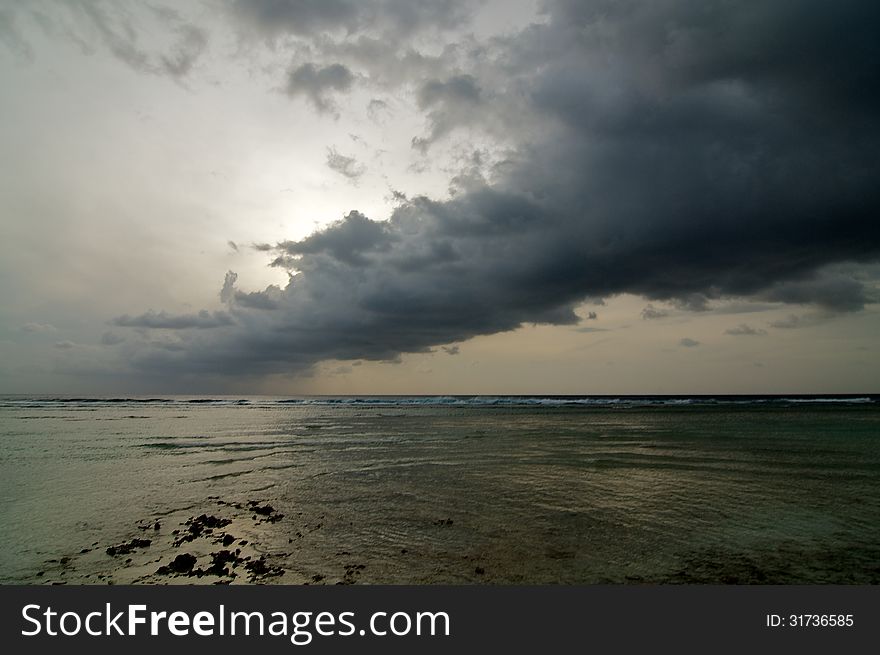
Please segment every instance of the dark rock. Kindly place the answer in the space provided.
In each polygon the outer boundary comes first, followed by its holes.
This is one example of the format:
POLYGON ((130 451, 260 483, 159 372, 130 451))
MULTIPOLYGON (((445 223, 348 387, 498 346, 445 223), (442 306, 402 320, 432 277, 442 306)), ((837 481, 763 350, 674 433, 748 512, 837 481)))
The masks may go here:
POLYGON ((250 561, 246 563, 245 568, 251 573, 255 575, 262 575, 268 573, 269 569, 264 558, 261 557, 260 559, 250 561))
POLYGON ((197 560, 196 556, 188 553, 184 553, 175 557, 175 559, 171 562, 170 567, 174 572, 186 572, 192 570, 197 560))
POLYGON ((247 503, 249 509, 253 512, 252 519, 258 521, 259 517, 263 517, 262 521, 266 522, 275 523, 284 517, 284 515, 278 512, 268 503, 261 505, 259 501, 254 501, 252 500, 247 503))
POLYGON ((207 529, 213 529, 223 527, 231 523, 231 519, 221 518, 211 515, 203 514, 192 520, 192 524, 200 524, 207 529))
POLYGON ((197 560, 196 556, 188 553, 184 553, 176 556, 175 559, 166 566, 162 566, 157 570, 157 574, 162 574, 167 575, 171 573, 190 573, 193 569, 197 560))
POLYGON ((177 547, 184 543, 193 541, 197 538, 210 533, 215 529, 223 527, 231 523, 231 519, 221 518, 211 515, 202 514, 200 516, 187 520, 184 525, 187 526, 186 531, 174 541, 173 545, 177 547))
POLYGON ((267 564, 264 556, 261 556, 259 559, 247 561, 244 568, 251 574, 251 581, 255 581, 261 577, 278 576, 283 575, 284 571, 281 567, 273 567, 267 564))
POLYGON ((226 547, 227 547, 231 545, 235 542, 236 538, 233 535, 225 534, 222 540, 222 545, 226 547))
POLYGON ((135 538, 129 542, 120 544, 115 546, 111 546, 106 549, 106 553, 111 556, 129 554, 137 548, 149 547, 151 544, 151 540, 147 539, 139 539, 135 538))
POLYGON ((480 575, 486 574, 485 573, 485 569, 482 567, 477 566, 475 569, 475 574, 480 575))
POLYGON ((212 562, 210 567, 204 571, 205 574, 221 576, 235 576, 226 568, 226 564, 231 564, 233 568, 244 561, 236 555, 227 550, 222 550, 212 554, 212 562))
POLYGON ((251 508, 255 513, 264 516, 268 516, 274 513, 275 510, 271 505, 267 504, 263 506, 255 505, 251 508))

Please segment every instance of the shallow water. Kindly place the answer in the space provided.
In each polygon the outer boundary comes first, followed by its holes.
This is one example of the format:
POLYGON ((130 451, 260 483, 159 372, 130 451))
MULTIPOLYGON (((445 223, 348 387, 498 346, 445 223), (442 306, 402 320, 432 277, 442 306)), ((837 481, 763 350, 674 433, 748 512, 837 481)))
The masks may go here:
POLYGON ((0 581, 7 583, 91 582, 550 583, 649 582, 832 583, 880 583, 880 402, 875 398, 434 398, 60 399, 11 397, 0 399, 0 581), (263 558, 278 575, 249 576, 239 567, 235 576, 166 576, 155 571, 185 551, 206 562, 227 533, 242 557, 263 558), (188 519, 204 514, 232 520, 230 525, 175 547, 188 519), (146 536, 152 543, 123 556, 108 556, 105 548, 146 536), (273 523, 251 509, 266 503, 281 517, 273 523))

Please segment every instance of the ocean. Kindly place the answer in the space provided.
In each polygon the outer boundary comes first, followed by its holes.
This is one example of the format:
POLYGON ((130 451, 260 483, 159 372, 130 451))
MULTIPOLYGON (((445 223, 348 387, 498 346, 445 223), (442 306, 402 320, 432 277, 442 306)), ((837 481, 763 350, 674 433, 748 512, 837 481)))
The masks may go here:
POLYGON ((786 397, 186 397, 76 398, 7 396, 0 398, 0 582, 7 584, 337 584, 650 584, 654 583, 845 584, 880 582, 880 396, 786 397))

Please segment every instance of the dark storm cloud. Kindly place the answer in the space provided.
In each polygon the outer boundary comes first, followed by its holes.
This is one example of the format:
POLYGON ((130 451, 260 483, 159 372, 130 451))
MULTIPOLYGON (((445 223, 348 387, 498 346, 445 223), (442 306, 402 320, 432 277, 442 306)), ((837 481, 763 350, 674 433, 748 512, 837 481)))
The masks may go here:
MULTIPOLYGON (((565 2, 555 5, 548 25, 533 31, 555 39, 514 41, 511 46, 524 70, 539 61, 541 74, 531 79, 533 105, 560 121, 560 137, 535 144, 526 152, 532 159, 513 172, 507 184, 545 198, 572 217, 567 233, 596 250, 581 268, 608 287, 663 300, 754 294, 782 281, 801 279, 832 261, 875 259, 880 239, 876 214, 880 201, 878 190, 876 83, 860 87, 844 80, 878 81, 877 44, 863 25, 873 22, 880 11, 869 3, 698 3, 665 1, 652 3, 565 2), (810 44, 805 58, 793 54, 810 44)), ((808 294, 803 299, 821 300, 827 293, 808 294)))
POLYGON ((323 67, 318 67, 312 63, 305 63, 289 71, 286 88, 286 93, 292 97, 303 95, 308 98, 317 110, 321 113, 336 114, 336 106, 331 97, 334 93, 344 92, 350 89, 354 81, 354 77, 350 70, 341 64, 336 63, 323 67))
POLYGON ((867 302, 871 302, 870 293, 862 281, 843 275, 815 275, 806 280, 794 280, 777 283, 760 296, 767 300, 795 304, 815 304, 830 312, 848 312, 861 310, 867 302))
POLYGON ((279 307, 278 299, 281 291, 279 287, 271 286, 264 291, 247 293, 239 290, 235 290, 233 300, 236 306, 241 308, 263 310, 273 310, 279 307))
POLYGON ((353 211, 343 220, 298 242, 288 241, 278 244, 277 248, 283 255, 272 264, 280 267, 304 269, 309 264, 309 260, 302 261, 303 256, 321 257, 354 267, 361 267, 368 264, 367 257, 388 250, 395 236, 392 230, 384 223, 371 220, 359 212, 353 211))
POLYGON ((238 290, 235 286, 238 276, 234 271, 227 271, 224 282, 219 294, 220 300, 232 309, 237 308, 260 310, 273 310, 277 308, 281 293, 281 289, 275 285, 271 285, 261 292, 253 292, 249 293, 238 290))
POLYGON ((691 348, 696 347, 700 345, 700 342, 690 338, 682 338, 679 343, 680 347, 691 348))
POLYGON ((412 141, 413 146, 425 153, 430 145, 460 125, 467 125, 471 123, 481 101, 481 93, 475 77, 469 75, 457 75, 443 81, 433 80, 424 83, 418 91, 417 100, 419 107, 428 114, 429 132, 425 137, 414 137, 412 141))
MULTIPOLYGON (((217 373, 301 371, 324 359, 392 360, 407 352, 428 352, 431 347, 513 329, 525 323, 577 324, 574 307, 585 299, 632 293, 685 310, 705 310, 713 300, 733 297, 812 305, 824 312, 856 311, 872 298, 867 280, 831 267, 842 262, 871 262, 880 255, 880 111, 880 59, 875 32, 880 6, 869 2, 738 2, 670 0, 643 3, 595 1, 550 3, 545 21, 493 44, 493 60, 415 85, 417 100, 429 119, 429 139, 479 110, 481 124, 505 128, 516 146, 504 171, 487 184, 476 181, 449 200, 403 199, 388 221, 378 223, 357 212, 308 238, 271 245, 274 265, 289 270, 291 283, 273 292, 274 312, 230 305, 236 324, 222 334, 194 334, 180 353, 140 351, 134 363, 146 368, 217 373)), ((665 312, 648 304, 643 318, 659 318, 665 312)), ((226 298, 238 298, 233 279, 226 298)))
POLYGON ((232 325, 232 319, 226 312, 210 312, 203 310, 195 314, 188 314, 176 315, 167 313, 163 311, 158 312, 150 311, 138 316, 123 315, 112 320, 112 324, 121 327, 131 327, 155 329, 183 330, 188 329, 208 329, 232 325))
POLYGON ((685 311, 698 312, 707 311, 710 309, 709 302, 710 299, 703 293, 690 293, 674 299, 674 303, 677 308, 685 311))

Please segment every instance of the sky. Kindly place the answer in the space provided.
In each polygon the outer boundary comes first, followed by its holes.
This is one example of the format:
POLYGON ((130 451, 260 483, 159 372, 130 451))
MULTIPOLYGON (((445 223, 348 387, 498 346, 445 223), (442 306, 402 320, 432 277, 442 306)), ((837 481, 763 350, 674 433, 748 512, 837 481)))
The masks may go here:
POLYGON ((880 77, 879 4, 870 1, 780 0, 193 0, 189 2, 0 1, 0 393, 449 394, 880 393, 880 77))

